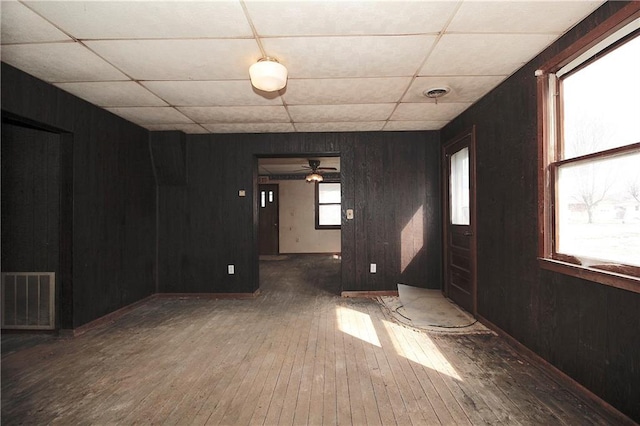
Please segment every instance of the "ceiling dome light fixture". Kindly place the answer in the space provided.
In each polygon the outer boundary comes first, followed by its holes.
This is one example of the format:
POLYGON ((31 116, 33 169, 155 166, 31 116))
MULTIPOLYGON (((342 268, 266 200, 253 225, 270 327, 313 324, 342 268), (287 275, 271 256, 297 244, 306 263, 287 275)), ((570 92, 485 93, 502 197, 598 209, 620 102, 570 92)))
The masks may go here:
POLYGON ((285 66, 279 63, 276 59, 269 57, 263 57, 249 68, 249 72, 252 85, 257 89, 267 92, 271 92, 279 90, 286 86, 288 72, 285 66))
POLYGON ((323 181, 323 177, 319 173, 313 172, 306 176, 306 181, 309 182, 321 182, 323 181))

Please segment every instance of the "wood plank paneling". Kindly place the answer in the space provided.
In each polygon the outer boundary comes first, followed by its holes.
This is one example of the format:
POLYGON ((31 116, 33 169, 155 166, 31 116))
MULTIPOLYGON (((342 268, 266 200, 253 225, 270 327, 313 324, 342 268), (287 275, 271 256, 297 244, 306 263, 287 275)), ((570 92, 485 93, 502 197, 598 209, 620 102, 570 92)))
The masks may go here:
POLYGON ((184 133, 177 131, 169 131, 165 132, 150 132, 150 145, 156 177, 157 186, 178 185, 182 185, 186 184, 186 138, 184 133))
POLYGON ((2 115, 61 134, 62 140, 61 175, 64 180, 61 196, 61 226, 66 230, 60 238, 65 251, 59 255, 64 268, 61 275, 61 328, 74 328, 143 298, 153 293, 155 289, 153 273, 155 258, 155 185, 149 149, 148 132, 141 128, 20 71, 2 62, 2 115))
MULTIPOLYGON (((187 185, 180 187, 159 187, 160 292, 252 292, 257 289, 258 275, 257 265, 255 189, 256 185, 256 156, 337 154, 341 155, 343 218, 348 208, 355 209, 355 220, 345 220, 342 229, 342 283, 344 291, 372 291, 395 290, 398 282, 422 287, 441 288, 440 221, 438 204, 439 164, 438 132, 379 132, 375 133, 330 133, 242 135, 187 135, 187 185), (369 263, 378 263, 378 274, 369 274, 369 263), (227 275, 227 264, 235 264, 235 275, 227 275), (237 196, 240 189, 246 190, 246 197, 237 196)), ((154 155, 164 147, 159 144, 154 147, 154 155)), ((166 157, 168 153, 159 153, 158 157, 166 157)), ((152 131, 152 140, 158 140, 152 131)))
POLYGON ((640 417, 640 340, 630 336, 639 334, 638 307, 640 295, 551 272, 541 271, 536 263, 538 238, 536 225, 538 220, 537 165, 537 122, 535 70, 559 52, 624 6, 626 2, 607 2, 603 6, 442 130, 442 140, 447 140, 475 123, 477 131, 478 310, 480 314, 620 410, 638 421, 640 417))

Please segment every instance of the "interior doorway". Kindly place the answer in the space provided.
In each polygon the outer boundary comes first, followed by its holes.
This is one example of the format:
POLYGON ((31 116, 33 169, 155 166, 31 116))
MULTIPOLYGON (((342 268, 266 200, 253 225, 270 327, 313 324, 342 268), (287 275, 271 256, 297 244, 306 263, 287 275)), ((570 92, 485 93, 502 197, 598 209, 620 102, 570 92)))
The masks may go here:
POLYGON ((476 224, 475 139, 475 128, 471 129, 449 141, 444 145, 442 158, 443 164, 443 195, 444 265, 445 286, 444 291, 446 296, 475 316, 477 312, 476 224))
POLYGON ((327 271, 318 270, 315 279, 307 279, 308 285, 322 286, 325 279, 327 289, 341 288, 340 275, 335 273, 336 267, 339 273, 341 266, 341 197, 340 160, 339 156, 297 154, 277 156, 259 157, 257 161, 257 182, 255 197, 257 220, 257 236, 259 271, 259 284, 262 290, 267 277, 280 276, 285 279, 291 271, 301 265, 313 265, 318 268, 326 268, 327 271), (328 220, 334 226, 327 226, 328 220), (325 262, 322 258, 331 259, 325 262))
POLYGON ((49 329, 72 328, 71 251, 73 234, 72 225, 72 148, 73 138, 71 134, 23 120, 12 115, 3 113, 2 122, 2 239, 2 271, 10 274, 3 274, 3 303, 12 298, 14 310, 1 310, 11 318, 3 317, 3 327, 23 329, 49 329))

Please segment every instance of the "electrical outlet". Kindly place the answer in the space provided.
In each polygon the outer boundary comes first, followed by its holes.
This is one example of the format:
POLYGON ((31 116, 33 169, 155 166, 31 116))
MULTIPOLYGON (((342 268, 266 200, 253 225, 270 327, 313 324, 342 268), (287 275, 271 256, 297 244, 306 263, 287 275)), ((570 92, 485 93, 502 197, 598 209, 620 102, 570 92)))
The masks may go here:
POLYGON ((370 266, 370 273, 375 274, 377 271, 377 267, 376 263, 371 263, 370 266))
POLYGON ((228 267, 228 273, 229 275, 233 275, 235 272, 235 268, 233 264, 229 264, 228 267))

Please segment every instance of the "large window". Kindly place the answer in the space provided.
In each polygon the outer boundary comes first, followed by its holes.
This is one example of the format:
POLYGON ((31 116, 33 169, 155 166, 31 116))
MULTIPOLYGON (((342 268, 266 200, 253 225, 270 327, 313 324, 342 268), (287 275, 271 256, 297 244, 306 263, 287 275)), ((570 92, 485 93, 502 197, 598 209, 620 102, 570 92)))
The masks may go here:
POLYGON ((340 229, 341 225, 341 184, 338 182, 328 182, 324 181, 316 183, 316 229, 340 229))
POLYGON ((577 43, 538 72, 540 105, 541 176, 541 233, 540 256, 544 267, 607 284, 640 292, 640 25, 639 8, 635 6, 615 16, 601 28, 599 37, 577 43))

